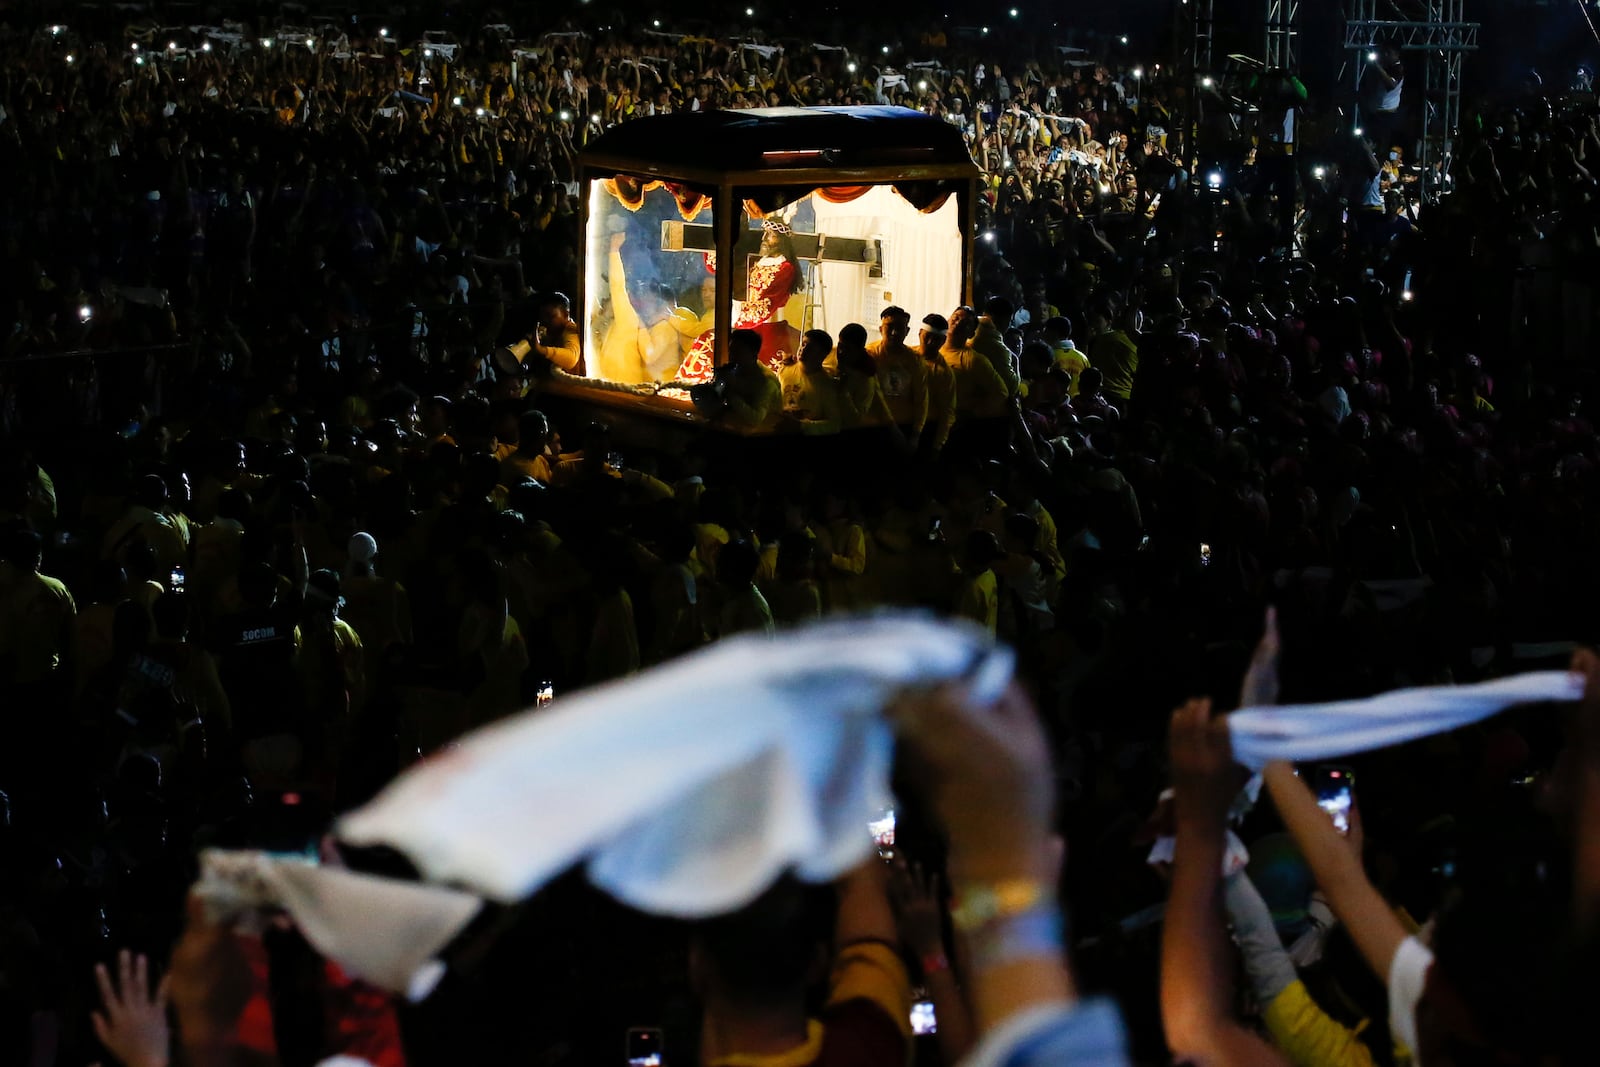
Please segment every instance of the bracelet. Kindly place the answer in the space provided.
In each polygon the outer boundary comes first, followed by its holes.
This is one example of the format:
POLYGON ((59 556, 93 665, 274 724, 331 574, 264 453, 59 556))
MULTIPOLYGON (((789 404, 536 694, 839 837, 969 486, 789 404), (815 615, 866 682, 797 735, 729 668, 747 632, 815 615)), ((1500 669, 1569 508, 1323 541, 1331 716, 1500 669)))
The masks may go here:
POLYGON ((1062 959, 1065 933, 1065 925, 1060 911, 1052 904, 1009 916, 969 935, 968 946, 973 971, 987 970, 1026 959, 1062 959))
POLYGON ((1016 879, 990 884, 980 884, 963 888, 951 913, 952 922, 956 929, 966 932, 971 932, 998 920, 1025 913, 1048 901, 1045 886, 1037 880, 1016 879))
POLYGON ((945 952, 941 949, 924 954, 920 959, 920 969, 925 977, 933 974, 950 970, 950 962, 945 952))

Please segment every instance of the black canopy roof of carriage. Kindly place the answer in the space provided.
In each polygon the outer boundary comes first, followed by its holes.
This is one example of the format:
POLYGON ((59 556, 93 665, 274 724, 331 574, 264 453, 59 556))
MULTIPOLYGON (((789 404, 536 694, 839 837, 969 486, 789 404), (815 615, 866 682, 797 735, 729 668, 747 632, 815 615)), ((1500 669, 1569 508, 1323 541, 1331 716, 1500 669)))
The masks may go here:
POLYGON ((781 108, 682 112, 620 123, 587 145, 579 160, 584 166, 703 180, 717 177, 745 182, 767 175, 775 182, 792 180, 795 171, 828 172, 839 181, 881 178, 880 170, 895 170, 902 178, 975 176, 977 172, 960 131, 942 120, 911 109, 885 106, 781 108))

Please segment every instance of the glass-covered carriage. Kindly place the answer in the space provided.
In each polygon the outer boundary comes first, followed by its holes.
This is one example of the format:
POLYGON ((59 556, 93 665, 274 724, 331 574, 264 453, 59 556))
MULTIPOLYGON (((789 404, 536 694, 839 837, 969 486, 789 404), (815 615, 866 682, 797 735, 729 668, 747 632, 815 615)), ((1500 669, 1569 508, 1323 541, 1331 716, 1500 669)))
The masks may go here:
POLYGON ((751 329, 761 335, 761 361, 775 366, 796 354, 802 333, 816 328, 834 334, 853 321, 875 333, 882 309, 897 304, 917 319, 928 313, 948 314, 970 294, 972 216, 980 176, 957 129, 924 113, 890 106, 696 112, 639 119, 619 125, 590 143, 578 159, 582 216, 581 281, 574 313, 580 329, 581 362, 571 374, 556 373, 545 387, 556 392, 672 418, 695 419, 688 389, 707 380, 726 359, 726 340, 734 330, 751 329))

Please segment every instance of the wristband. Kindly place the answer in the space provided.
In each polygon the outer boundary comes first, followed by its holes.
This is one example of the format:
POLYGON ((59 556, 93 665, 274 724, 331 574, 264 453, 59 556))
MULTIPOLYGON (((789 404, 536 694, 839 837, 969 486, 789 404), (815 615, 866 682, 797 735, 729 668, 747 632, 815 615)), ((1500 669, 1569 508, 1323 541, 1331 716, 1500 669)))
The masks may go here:
POLYGON ((920 959, 920 967, 924 977, 936 973, 950 970, 950 962, 943 950, 936 950, 923 955, 920 959))
POLYGON ((974 931, 996 921, 1025 913, 1048 901, 1045 886, 1037 880, 1016 879, 989 884, 979 884, 963 888, 951 913, 952 922, 956 929, 966 932, 974 931))
POLYGON ((968 945, 973 971, 989 970, 1025 959, 1063 959, 1064 921, 1057 907, 1050 905, 1039 907, 992 922, 981 930, 969 934, 968 945))

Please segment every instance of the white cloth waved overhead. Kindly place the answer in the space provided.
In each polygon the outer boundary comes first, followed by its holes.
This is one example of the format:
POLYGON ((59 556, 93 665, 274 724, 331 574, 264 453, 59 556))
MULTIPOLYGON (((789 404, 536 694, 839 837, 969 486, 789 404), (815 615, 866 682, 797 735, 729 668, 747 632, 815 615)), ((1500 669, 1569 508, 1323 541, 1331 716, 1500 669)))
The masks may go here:
POLYGON ((1576 700, 1582 695, 1583 679, 1564 670, 1527 673, 1473 685, 1424 687, 1398 690, 1367 699, 1311 705, 1242 708, 1228 717, 1235 759, 1256 770, 1273 760, 1316 761, 1402 744, 1476 722, 1510 706, 1529 703, 1576 700))
POLYGON ((976 628, 906 614, 832 621, 768 637, 732 638, 627 680, 583 692, 469 735, 458 746, 402 775, 369 805, 341 819, 337 833, 352 844, 391 846, 406 854, 428 880, 453 883, 503 901, 521 899, 576 862, 587 860, 590 880, 625 903, 652 912, 693 918, 734 910, 754 898, 788 868, 807 881, 830 881, 867 857, 872 846, 866 823, 888 802, 893 734, 880 712, 900 690, 968 678, 978 699, 995 699, 1011 676, 1013 658, 976 628))
POLYGON ((417 884, 255 851, 208 850, 201 855, 201 877, 195 888, 214 922, 254 923, 263 910, 280 909, 288 913, 310 944, 349 973, 379 987, 418 1000, 428 996, 445 971, 438 955, 483 908, 481 898, 443 887, 417 884))

